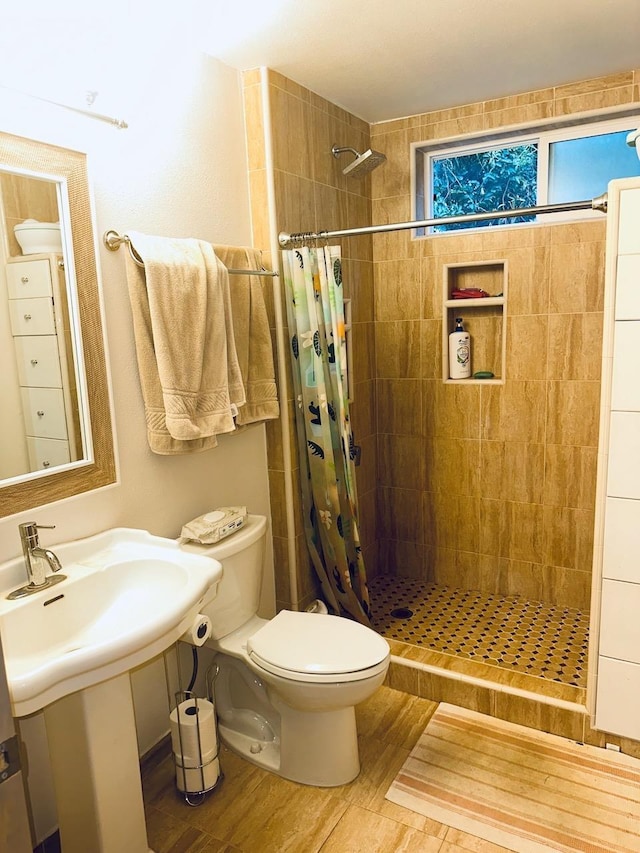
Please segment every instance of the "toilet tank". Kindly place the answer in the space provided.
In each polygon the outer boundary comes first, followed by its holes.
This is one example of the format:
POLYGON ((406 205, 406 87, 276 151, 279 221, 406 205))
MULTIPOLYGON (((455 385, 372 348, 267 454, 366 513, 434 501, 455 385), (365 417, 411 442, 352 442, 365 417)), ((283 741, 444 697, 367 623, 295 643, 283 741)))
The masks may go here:
POLYGON ((217 593, 201 607, 201 612, 210 617, 212 624, 212 637, 219 640, 238 628, 255 615, 258 608, 263 571, 264 553, 266 537, 266 516, 249 514, 244 526, 234 533, 213 545, 190 543, 180 546, 191 553, 209 556, 219 561, 223 567, 223 575, 217 587, 217 593))

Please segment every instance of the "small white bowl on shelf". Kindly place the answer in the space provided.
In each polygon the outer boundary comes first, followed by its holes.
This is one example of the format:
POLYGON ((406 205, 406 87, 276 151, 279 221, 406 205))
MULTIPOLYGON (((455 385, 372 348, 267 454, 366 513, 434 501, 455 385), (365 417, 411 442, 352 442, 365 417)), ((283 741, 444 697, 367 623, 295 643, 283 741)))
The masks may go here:
POLYGON ((14 232, 23 255, 43 253, 60 253, 62 248, 60 224, 43 222, 32 219, 28 219, 14 227, 14 232))

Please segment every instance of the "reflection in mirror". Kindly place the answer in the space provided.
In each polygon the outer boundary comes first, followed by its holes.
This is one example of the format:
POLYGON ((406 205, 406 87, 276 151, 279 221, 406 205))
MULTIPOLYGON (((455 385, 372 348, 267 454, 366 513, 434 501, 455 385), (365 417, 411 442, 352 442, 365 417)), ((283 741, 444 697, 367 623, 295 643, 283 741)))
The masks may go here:
POLYGON ((41 470, 48 470, 89 457, 84 424, 85 411, 77 389, 83 385, 81 350, 74 344, 79 337, 72 308, 75 304, 74 277, 65 275, 57 182, 16 173, 1 169, 0 175, 0 349, 5 367, 0 376, 0 398, 5 403, 0 418, 0 481, 41 470))
POLYGON ((0 349, 3 366, 0 376, 0 517, 114 482, 115 473, 91 215, 85 157, 79 153, 0 133, 0 349))

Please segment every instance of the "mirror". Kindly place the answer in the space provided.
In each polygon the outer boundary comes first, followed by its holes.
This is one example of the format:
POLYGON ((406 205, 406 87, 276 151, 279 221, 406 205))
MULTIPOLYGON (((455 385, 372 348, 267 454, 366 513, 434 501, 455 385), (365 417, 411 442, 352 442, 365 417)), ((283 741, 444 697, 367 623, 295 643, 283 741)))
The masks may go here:
POLYGON ((89 191, 85 155, 0 132, 0 346, 3 367, 0 380, 0 517, 115 482, 115 471, 89 191), (26 219, 40 222, 13 230, 26 219), (59 229, 41 227, 43 223, 58 223, 59 229))
POLYGON ((85 384, 77 321, 75 277, 63 231, 64 213, 58 201, 59 184, 54 180, 15 173, 0 165, 0 345, 4 368, 0 374, 0 398, 3 402, 0 424, 0 481, 22 478, 29 473, 54 470, 65 464, 90 458, 89 431, 84 395, 78 391, 85 384))

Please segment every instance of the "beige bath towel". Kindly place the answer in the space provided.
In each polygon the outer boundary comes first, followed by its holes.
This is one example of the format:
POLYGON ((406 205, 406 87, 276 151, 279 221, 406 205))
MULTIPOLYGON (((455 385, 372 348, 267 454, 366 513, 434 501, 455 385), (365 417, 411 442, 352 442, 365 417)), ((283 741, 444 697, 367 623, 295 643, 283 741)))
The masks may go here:
POLYGON ((137 355, 147 423, 149 445, 154 452, 165 454, 184 453, 207 449, 216 445, 215 435, 234 431, 234 407, 244 405, 245 397, 235 347, 231 315, 228 275, 224 266, 216 257, 210 244, 198 240, 161 238, 130 232, 129 236, 135 249, 144 262, 143 269, 127 258, 127 276, 133 316, 137 355))
MULTIPOLYGON (((279 417, 279 409, 274 367, 273 349, 261 278, 257 276, 233 274, 230 280, 231 302, 235 343, 246 396, 246 404, 240 408, 236 421, 239 426, 279 417)), ((215 245, 213 250, 228 269, 260 269, 262 265, 259 252, 253 249, 215 245)), ((272 286, 270 279, 265 280, 272 286)))

